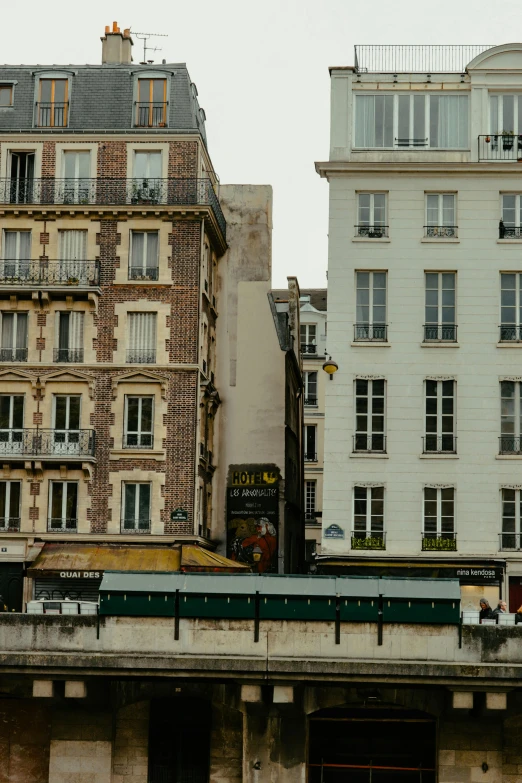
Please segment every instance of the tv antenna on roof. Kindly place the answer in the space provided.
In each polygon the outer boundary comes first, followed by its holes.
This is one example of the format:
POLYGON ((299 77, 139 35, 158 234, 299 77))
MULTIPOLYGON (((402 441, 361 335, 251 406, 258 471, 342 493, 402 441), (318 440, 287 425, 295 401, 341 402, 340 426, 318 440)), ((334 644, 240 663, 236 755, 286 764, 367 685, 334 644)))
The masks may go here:
MULTIPOLYGON (((168 34, 157 34, 145 32, 133 32, 131 29, 131 34, 135 35, 136 38, 143 41, 143 64, 147 64, 147 51, 153 52, 156 51, 161 51, 161 49, 157 47, 150 47, 146 45, 150 37, 168 37, 168 34)), ((152 60, 148 62, 152 62, 152 60)))

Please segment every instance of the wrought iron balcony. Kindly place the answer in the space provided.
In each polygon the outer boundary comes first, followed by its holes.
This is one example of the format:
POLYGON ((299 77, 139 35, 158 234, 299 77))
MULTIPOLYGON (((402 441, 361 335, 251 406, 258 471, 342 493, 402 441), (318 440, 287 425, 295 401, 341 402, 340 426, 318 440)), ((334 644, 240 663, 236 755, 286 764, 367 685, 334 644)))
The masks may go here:
POLYGON ((395 142, 397 147, 401 148, 405 147, 407 148, 416 147, 427 147, 428 143, 428 138, 395 138, 395 142))
POLYGON ((354 326, 354 342, 361 341, 370 341, 387 342, 387 324, 382 324, 355 323, 354 326))
POLYGON ((522 437, 518 436, 506 435, 501 435, 499 438, 499 454, 503 455, 510 454, 522 454, 522 437))
POLYGON ((226 236, 226 222, 211 180, 207 178, 137 178, 130 179, 106 178, 58 179, 49 177, 20 179, 12 178, 0 179, 0 204, 51 205, 94 205, 98 206, 143 205, 181 206, 199 205, 211 207, 222 234, 226 236))
POLYGON ((0 532, 20 532, 20 527, 21 519, 18 517, 0 517, 0 532))
POLYGON ((422 450, 424 454, 447 454, 456 453, 457 447, 457 437, 452 434, 443 434, 442 436, 438 436, 435 434, 426 434, 422 439, 422 450))
POLYGON ((154 364, 156 361, 156 351, 153 349, 127 349, 126 359, 127 363, 150 364, 154 364))
POLYGON ((306 511, 305 514, 305 522, 312 523, 317 523, 317 512, 315 511, 306 511))
POLYGON ((157 281, 159 277, 159 268, 157 267, 129 266, 129 280, 138 281, 157 281))
POLYGON ((48 532, 77 532, 77 518, 61 518, 49 517, 48 520, 48 527, 47 525, 48 532))
POLYGON ((424 324, 424 342, 456 342, 457 338, 457 325, 453 324, 424 324))
POLYGON ((522 533, 512 532, 509 533, 503 532, 499 534, 499 550, 509 550, 522 551, 522 533))
POLYGON ((381 44, 377 45, 355 45, 354 50, 354 63, 356 72, 396 73, 420 73, 427 74, 455 72, 460 74, 464 72, 467 65, 479 54, 489 49, 492 45, 392 45, 381 44))
POLYGON ((499 338, 501 342, 515 342, 522 341, 522 325, 506 324, 501 324, 499 328, 500 330, 500 334, 499 338))
POLYGON ((353 531, 351 538, 351 548, 357 550, 386 550, 386 536, 385 532, 353 531))
POLYGON ((168 114, 168 102, 135 102, 136 109, 135 122, 135 127, 166 127, 168 114))
POLYGON ((356 236, 369 238, 372 239, 377 239, 384 238, 388 237, 388 226, 382 225, 367 225, 359 224, 355 226, 356 236))
POLYGON ((522 227, 506 226, 501 219, 499 222, 499 239, 522 239, 522 227))
POLYGON ((317 355, 317 345, 313 344, 305 344, 301 343, 300 348, 301 354, 313 355, 317 355))
POLYGON ((150 533, 151 523, 150 519, 137 519, 134 518, 130 519, 121 519, 121 532, 124 533, 137 534, 150 533))
POLYGON ((304 398, 304 405, 307 406, 312 407, 316 407, 318 403, 318 400, 316 396, 308 396, 304 398))
POLYGON ((358 432, 353 437, 353 452, 370 453, 386 453, 386 443, 387 437, 382 433, 376 433, 358 432))
POLYGON ((425 532, 422 536, 422 551, 457 551, 457 544, 456 533, 452 532, 440 533, 433 533, 425 532))
POLYGON ((424 234, 426 238, 457 238, 458 234, 458 226, 446 226, 430 225, 428 226, 424 226, 424 234))
POLYGON ((33 428, 29 429, 6 429, 0 430, 0 457, 85 457, 94 457, 95 441, 95 431, 90 429, 78 430, 66 430, 33 428))
POLYGON ((28 348, 0 348, 0 362, 27 362, 28 354, 28 348))
POLYGON ((35 109, 35 126, 48 128, 53 127, 67 127, 68 123, 68 110, 69 106, 68 102, 55 102, 51 103, 37 102, 35 109))
POLYGON ((20 260, 0 260, 0 285, 18 286, 62 285, 70 287, 86 287, 99 285, 99 261, 57 260, 42 259, 36 260, 20 260))
POLYGON ((317 453, 309 451, 305 451, 304 456, 304 461, 307 462, 317 462, 317 453))
POLYGON ((152 449, 154 444, 154 439, 152 433, 125 433, 123 441, 123 448, 128 449, 152 449))
POLYGON ((71 349, 59 348, 53 350, 53 361, 57 363, 83 363, 84 359, 84 349, 71 349))
POLYGON ((492 134, 480 135, 478 138, 478 160, 481 162, 495 161, 516 162, 522 160, 522 135, 518 135, 511 133, 504 132, 497 134, 492 134))

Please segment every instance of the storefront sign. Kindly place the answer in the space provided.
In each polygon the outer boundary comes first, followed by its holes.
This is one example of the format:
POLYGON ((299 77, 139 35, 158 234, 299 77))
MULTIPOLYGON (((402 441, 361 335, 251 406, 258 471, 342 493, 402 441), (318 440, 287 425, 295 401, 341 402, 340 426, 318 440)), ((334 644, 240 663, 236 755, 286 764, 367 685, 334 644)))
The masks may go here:
POLYGON ((235 465, 229 468, 227 492, 227 555, 230 559, 250 565, 258 573, 277 572, 277 549, 279 518, 279 469, 273 465, 254 465, 235 465))
POLYGON ((82 570, 72 571, 64 571, 48 570, 50 571, 33 572, 28 575, 33 577, 31 578, 36 578, 40 579, 44 578, 55 579, 59 578, 68 580, 85 579, 89 579, 102 580, 104 571, 86 571, 82 570))
POLYGON ((344 531, 338 524, 333 524, 324 530, 324 537, 327 538, 344 539, 345 535, 344 531))

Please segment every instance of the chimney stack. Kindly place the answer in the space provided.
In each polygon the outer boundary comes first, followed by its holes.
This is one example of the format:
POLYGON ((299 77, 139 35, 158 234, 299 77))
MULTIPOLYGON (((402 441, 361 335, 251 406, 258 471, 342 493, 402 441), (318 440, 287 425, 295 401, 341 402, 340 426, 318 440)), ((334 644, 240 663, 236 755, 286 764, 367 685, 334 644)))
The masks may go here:
POLYGON ((102 64, 130 64, 132 61, 132 50, 133 42, 130 33, 130 28, 124 29, 123 34, 118 26, 117 22, 113 22, 112 29, 107 25, 105 28, 105 35, 101 38, 102 44, 102 64))

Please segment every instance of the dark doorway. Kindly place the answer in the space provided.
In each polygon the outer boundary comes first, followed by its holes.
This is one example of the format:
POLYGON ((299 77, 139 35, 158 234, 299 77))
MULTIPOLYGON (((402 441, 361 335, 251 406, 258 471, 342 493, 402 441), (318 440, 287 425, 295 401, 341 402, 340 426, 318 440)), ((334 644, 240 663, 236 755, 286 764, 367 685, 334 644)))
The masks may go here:
POLYGON ((6 606, 9 612, 22 612, 23 586, 23 564, 19 563, 0 563, 0 595, 2 598, 2 604, 6 606))
POLYGON ((509 577, 509 604, 508 608, 509 612, 514 613, 522 606, 522 577, 509 577))
POLYGON ((309 730, 309 783, 436 783, 436 725, 434 720, 420 713, 385 710, 339 710, 322 711, 311 716, 309 730))
POLYGON ((199 699, 188 698, 152 700, 151 705, 149 739, 149 783, 208 783, 209 775, 211 714, 211 704, 199 699))

